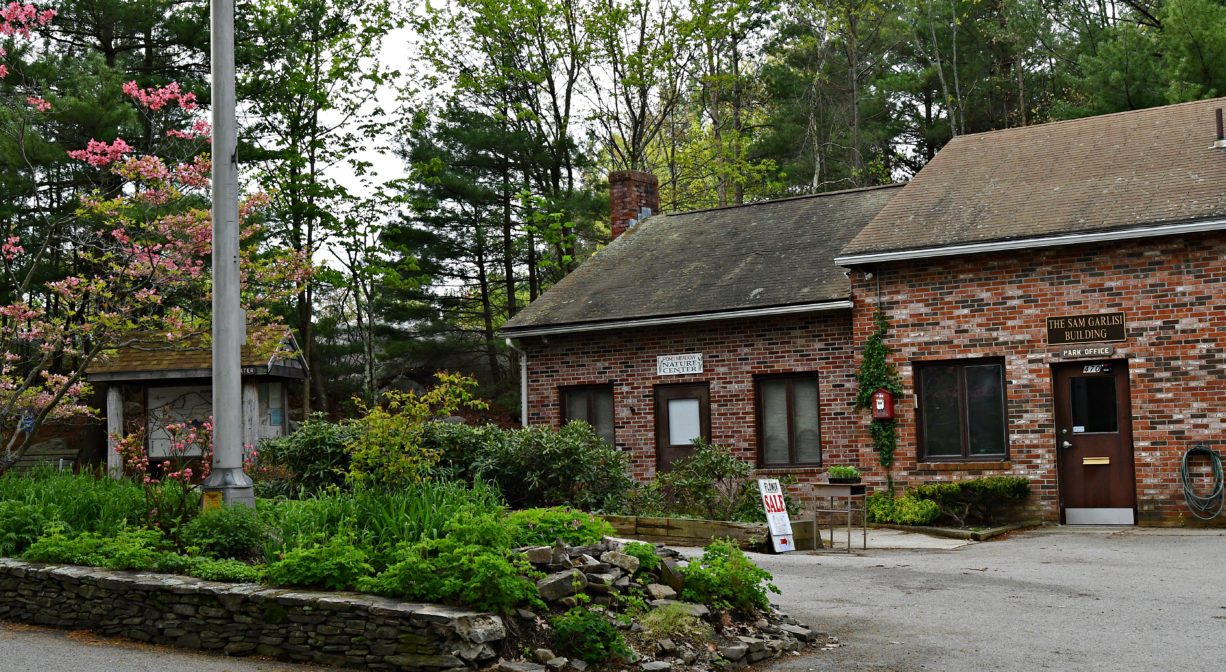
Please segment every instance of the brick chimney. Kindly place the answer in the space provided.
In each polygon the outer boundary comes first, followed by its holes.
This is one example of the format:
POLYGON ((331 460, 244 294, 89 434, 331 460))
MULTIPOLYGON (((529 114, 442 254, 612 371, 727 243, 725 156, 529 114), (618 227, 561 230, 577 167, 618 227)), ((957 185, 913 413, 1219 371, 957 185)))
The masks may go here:
POLYGON ((650 216, 659 212, 659 189, 657 177, 649 173, 640 171, 613 171, 609 173, 611 224, 612 238, 615 239, 635 224, 650 216))

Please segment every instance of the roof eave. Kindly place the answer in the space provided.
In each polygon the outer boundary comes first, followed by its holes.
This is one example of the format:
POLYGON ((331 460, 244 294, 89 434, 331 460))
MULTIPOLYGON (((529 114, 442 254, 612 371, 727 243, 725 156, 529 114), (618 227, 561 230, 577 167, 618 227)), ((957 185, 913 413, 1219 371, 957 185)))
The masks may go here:
POLYGON ((971 243, 934 247, 844 255, 835 258, 835 264, 847 267, 878 263, 1021 250, 1102 242, 1108 242, 1226 230, 1226 218, 1169 224, 1041 237, 971 243))
POLYGON ((504 328, 499 332, 505 337, 518 338, 648 327, 695 323, 724 320, 817 312, 821 312, 852 309, 851 300, 842 299, 813 303, 691 314, 617 320, 594 323, 564 324, 538 327, 504 328))

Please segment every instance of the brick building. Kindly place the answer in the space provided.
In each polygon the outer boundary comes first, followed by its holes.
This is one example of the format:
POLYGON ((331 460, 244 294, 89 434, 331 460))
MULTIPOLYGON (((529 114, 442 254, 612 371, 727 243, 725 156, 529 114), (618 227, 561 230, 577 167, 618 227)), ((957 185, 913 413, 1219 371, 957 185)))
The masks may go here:
MULTIPOLYGON (((678 441, 695 432, 730 446, 766 470, 784 470, 812 482, 831 464, 856 463, 878 484, 884 478, 870 449, 864 415, 852 411, 856 354, 880 308, 890 321, 889 345, 905 386, 897 405, 900 438, 893 474, 903 484, 993 474, 1026 475, 1035 485, 1034 509, 1048 522, 1174 524, 1191 522, 1179 469, 1186 450, 1199 444, 1222 451, 1226 382, 1226 149, 1214 142, 1214 111, 1226 102, 1221 99, 955 138, 906 186, 848 192, 652 218, 648 177, 633 173, 633 188, 612 188, 612 196, 647 202, 613 203, 615 213, 638 213, 642 220, 506 325, 505 332, 526 352, 528 422, 556 424, 568 417, 587 419, 632 455, 636 477, 647 478, 679 454, 678 441)), ((1202 493, 1212 486, 1203 474, 1192 484, 1202 493)))

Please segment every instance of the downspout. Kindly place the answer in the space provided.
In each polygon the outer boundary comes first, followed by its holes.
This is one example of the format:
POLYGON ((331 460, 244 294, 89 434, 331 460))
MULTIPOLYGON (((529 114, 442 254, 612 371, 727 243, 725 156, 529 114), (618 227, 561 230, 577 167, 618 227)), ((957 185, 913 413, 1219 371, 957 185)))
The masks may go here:
POLYGON ((507 346, 518 354, 520 365, 520 383, 521 405, 521 427, 528 427, 528 362, 527 353, 513 344, 511 337, 506 337, 505 342, 507 346))

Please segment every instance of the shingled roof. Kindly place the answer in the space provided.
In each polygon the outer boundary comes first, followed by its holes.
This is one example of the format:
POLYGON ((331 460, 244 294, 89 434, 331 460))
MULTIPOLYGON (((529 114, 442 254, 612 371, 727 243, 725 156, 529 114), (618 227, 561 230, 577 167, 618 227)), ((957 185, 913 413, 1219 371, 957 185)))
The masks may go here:
POLYGON ((506 323, 501 332, 509 336, 528 335, 565 327, 569 331, 608 328, 630 322, 681 316, 716 319, 750 311, 778 308, 782 312, 849 300, 849 281, 831 259, 898 191, 891 185, 651 217, 613 241, 506 323))
MULTIPOLYGON (((957 137, 948 143, 842 251, 837 261, 846 264, 950 254, 950 247, 970 246, 969 251, 988 251, 993 247, 980 245, 993 241, 1031 241, 1037 247, 1071 235, 1070 243, 1090 233, 1134 230, 1134 237, 1164 233, 1145 229, 1226 218, 1226 149, 1211 148, 1215 138, 1215 109, 1226 106, 1224 98, 957 137), (913 250, 909 255, 889 254, 913 250)), ((1165 228, 1165 234, 1186 232, 1165 228)))
MULTIPOLYGON (((91 381, 111 382, 135 380, 206 377, 211 375, 212 358, 211 345, 204 335, 194 335, 170 341, 162 334, 131 334, 124 339, 125 345, 89 367, 86 376, 91 381)), ((242 346, 241 365, 250 375, 278 375, 283 377, 300 378, 305 377, 305 369, 291 332, 284 326, 271 325, 252 328, 247 343, 242 346)))

